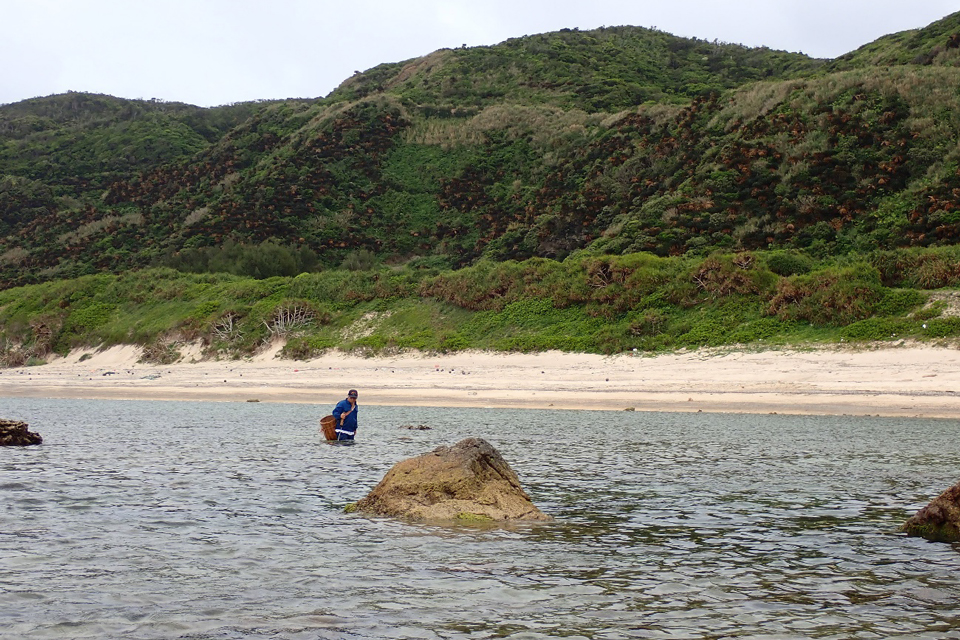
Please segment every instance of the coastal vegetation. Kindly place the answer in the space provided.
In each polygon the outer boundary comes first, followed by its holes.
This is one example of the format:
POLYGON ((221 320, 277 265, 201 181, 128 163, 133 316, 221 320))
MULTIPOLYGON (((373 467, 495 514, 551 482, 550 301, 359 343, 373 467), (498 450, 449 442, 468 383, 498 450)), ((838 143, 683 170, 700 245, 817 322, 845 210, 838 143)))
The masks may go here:
POLYGON ((472 349, 524 352, 554 349, 609 354, 737 345, 768 346, 910 340, 953 343, 960 335, 957 298, 942 288, 960 285, 960 248, 881 250, 862 257, 820 260, 796 252, 714 253, 704 257, 660 257, 645 253, 614 256, 581 252, 560 261, 538 258, 523 261, 483 262, 455 271, 403 268, 341 269, 257 279, 227 274, 191 274, 164 268, 120 274, 102 274, 0 290, 0 363, 9 366, 37 364, 75 348, 141 344, 144 360, 161 363, 177 361, 185 344, 200 342, 208 357, 243 358, 282 340, 284 357, 306 359, 333 347, 373 356, 405 350, 448 352, 472 349))
POLYGON ((248 103, 213 108, 73 93, 0 106, 0 357, 6 365, 35 363, 74 347, 136 342, 156 362, 178 358, 178 344, 200 339, 211 356, 242 357, 275 340, 285 340, 285 356, 303 358, 333 347, 373 353, 399 349, 567 350, 611 353, 743 344, 954 338, 958 330, 950 292, 960 272, 960 12, 922 29, 888 36, 835 60, 816 60, 802 54, 676 37, 653 29, 617 27, 526 36, 488 47, 450 49, 357 73, 325 98, 248 103))

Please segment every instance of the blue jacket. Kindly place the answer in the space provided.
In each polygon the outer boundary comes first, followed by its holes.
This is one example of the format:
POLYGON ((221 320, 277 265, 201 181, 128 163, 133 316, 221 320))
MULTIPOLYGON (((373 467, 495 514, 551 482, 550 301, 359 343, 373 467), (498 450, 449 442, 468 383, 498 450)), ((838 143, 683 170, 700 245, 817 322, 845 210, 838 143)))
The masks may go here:
POLYGON ((332 415, 337 419, 336 428, 338 436, 338 440, 347 439, 353 439, 358 425, 357 417, 359 405, 354 405, 352 410, 345 418, 341 426, 341 414, 351 410, 351 405, 348 399, 342 399, 333 410, 332 415))

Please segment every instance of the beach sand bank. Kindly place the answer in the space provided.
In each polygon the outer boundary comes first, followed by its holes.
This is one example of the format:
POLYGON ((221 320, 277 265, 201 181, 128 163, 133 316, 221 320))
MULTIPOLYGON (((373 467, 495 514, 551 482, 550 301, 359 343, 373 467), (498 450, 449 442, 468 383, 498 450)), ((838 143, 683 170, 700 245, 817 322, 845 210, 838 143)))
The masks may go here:
POLYGON ((536 354, 461 353, 449 355, 406 355, 369 358, 333 353, 306 362, 276 359, 277 347, 250 359, 225 361, 199 360, 199 349, 187 350, 181 363, 161 366, 138 363, 139 349, 128 345, 97 352, 79 351, 40 366, 0 370, 0 397, 288 402, 333 405, 351 388, 359 389, 361 405, 479 407, 838 415, 863 415, 960 418, 960 350, 927 346, 901 345, 866 349, 829 348, 800 351, 726 352, 698 351, 648 357, 637 355, 606 356, 551 352, 536 354))

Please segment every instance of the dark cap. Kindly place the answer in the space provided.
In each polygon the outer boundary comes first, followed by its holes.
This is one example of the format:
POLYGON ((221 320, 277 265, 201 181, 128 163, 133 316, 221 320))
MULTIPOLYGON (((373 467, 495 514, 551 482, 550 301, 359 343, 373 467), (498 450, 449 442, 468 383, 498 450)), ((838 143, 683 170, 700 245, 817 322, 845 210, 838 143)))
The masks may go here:
POLYGON ((358 397, 358 393, 357 390, 351 389, 348 393, 348 397, 352 397, 354 398, 358 397))

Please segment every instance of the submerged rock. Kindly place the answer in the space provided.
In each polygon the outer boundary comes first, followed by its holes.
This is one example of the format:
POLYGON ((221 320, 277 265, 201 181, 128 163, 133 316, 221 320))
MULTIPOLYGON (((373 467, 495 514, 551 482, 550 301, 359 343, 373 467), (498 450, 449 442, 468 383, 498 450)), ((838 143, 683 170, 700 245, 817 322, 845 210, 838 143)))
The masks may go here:
POLYGON ((901 529, 909 535, 920 537, 937 542, 955 542, 960 541, 960 482, 945 491, 926 506, 920 510, 905 523, 901 529))
POLYGON ((22 446, 37 445, 42 443, 42 438, 39 434, 28 431, 28 424, 23 422, 18 421, 0 420, 0 446, 22 446))
POLYGON ((519 520, 545 521, 553 519, 539 510, 520 486, 519 478, 493 446, 481 438, 468 438, 452 446, 442 446, 429 453, 397 463, 371 492, 349 509, 373 514, 422 520, 496 521, 519 520))

